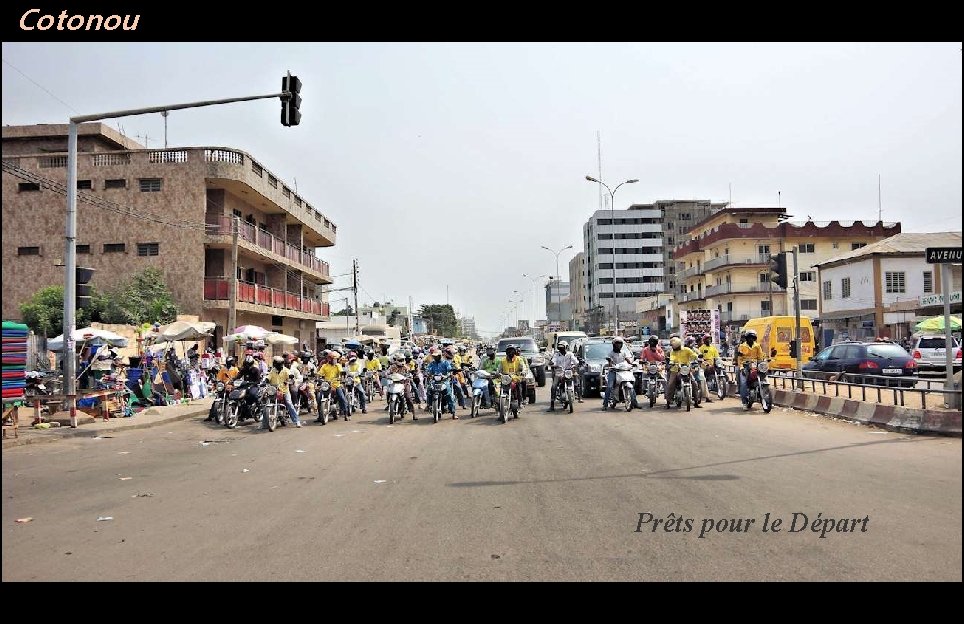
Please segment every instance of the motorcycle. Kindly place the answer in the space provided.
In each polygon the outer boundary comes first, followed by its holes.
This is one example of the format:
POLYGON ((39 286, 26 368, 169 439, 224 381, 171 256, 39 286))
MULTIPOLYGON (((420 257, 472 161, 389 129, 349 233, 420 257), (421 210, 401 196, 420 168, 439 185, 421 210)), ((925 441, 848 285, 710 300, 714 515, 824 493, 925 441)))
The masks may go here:
POLYGON ((411 376, 394 373, 388 376, 389 382, 386 387, 386 397, 389 408, 389 423, 393 425, 396 420, 400 420, 404 415, 406 410, 405 391, 405 381, 411 379, 411 376))
POLYGON ((224 382, 216 381, 214 388, 215 398, 211 407, 211 416, 217 425, 223 424, 228 405, 228 396, 233 387, 230 383, 226 386, 224 382))
POLYGON ((473 376, 472 387, 472 406, 470 416, 474 418, 478 415, 479 411, 482 407, 491 407, 488 405, 483 405, 483 394, 488 387, 492 376, 487 372, 483 370, 474 370, 472 376, 473 376))
POLYGON ((300 413, 303 406, 309 415, 315 412, 317 407, 315 397, 315 392, 316 382, 315 377, 312 375, 304 377, 301 383, 294 390, 292 399, 296 409, 300 413))
POLYGON ((747 400, 744 404, 744 409, 749 410, 755 401, 759 401, 765 413, 769 413, 772 408, 772 399, 769 384, 767 376, 769 368, 769 364, 767 360, 762 360, 758 362, 746 362, 743 366, 743 373, 746 377, 747 391, 747 400))
POLYGON ((724 370, 724 365, 721 358, 716 358, 712 366, 708 365, 704 370, 705 375, 708 371, 707 379, 708 389, 719 397, 720 400, 724 399, 727 393, 729 382, 724 370))
POLYGON ((604 368, 604 378, 608 379, 608 371, 615 368, 615 382, 610 396, 609 405, 604 404, 603 409, 615 409, 617 404, 621 402, 625 403, 625 411, 630 412, 633 406, 633 400, 635 397, 635 378, 633 365, 625 361, 613 366, 608 366, 604 368))
POLYGON ((38 371, 28 371, 25 375, 25 384, 24 393, 26 397, 39 396, 45 396, 53 394, 47 387, 45 383, 45 374, 38 371))
POLYGON ((662 368, 657 362, 650 362, 647 367, 646 388, 645 394, 649 400, 649 404, 652 409, 655 406, 658 396, 665 393, 666 387, 666 380, 663 374, 662 368))
POLYGON ((356 372, 347 372, 344 376, 342 384, 346 394, 348 411, 344 419, 349 420, 351 415, 360 408, 356 387, 359 381, 360 374, 356 372))
POLYGON ((320 419, 322 425, 326 425, 333 414, 336 420, 338 407, 334 389, 329 381, 325 379, 319 379, 316 401, 318 412, 317 418, 320 419))
POLYGON ((288 418, 287 409, 284 402, 284 393, 282 389, 271 385, 265 385, 263 393, 262 414, 264 427, 270 432, 274 431, 278 425, 286 426, 288 418))
POLYGON ((447 393, 448 383, 451 378, 451 374, 436 374, 431 377, 428 389, 429 393, 428 401, 431 405, 434 420, 437 424, 441 418, 443 410, 443 400, 447 403, 447 393))
POLYGON ((678 367, 677 380, 675 392, 673 397, 671 397, 671 401, 675 402, 677 407, 685 406, 687 412, 689 412, 693 403, 693 379, 691 371, 691 366, 688 364, 680 364, 678 367))
POLYGON ((506 374, 502 374, 500 380, 501 382, 498 387, 499 394, 497 407, 500 421, 506 423, 512 418, 518 419, 521 400, 519 395, 520 391, 519 382, 521 378, 506 374))
POLYGON ((558 367, 554 367, 553 372, 553 377, 554 381, 561 377, 561 381, 556 384, 556 399, 560 401, 563 410, 568 409, 569 413, 574 413, 575 391, 574 371, 571 368, 564 371, 558 367))
POLYGON ((248 419, 261 420, 261 414, 264 388, 266 384, 263 380, 259 385, 248 381, 243 381, 235 386, 228 396, 228 404, 224 416, 224 425, 229 428, 235 428, 239 422, 248 419))
POLYGON ((695 365, 691 367, 691 372, 693 379, 693 399, 694 405, 700 405, 704 398, 703 387, 702 381, 703 379, 705 365, 704 358, 700 354, 695 365))
POLYGON ((370 370, 365 370, 362 377, 363 388, 364 388, 368 400, 373 400, 375 395, 375 373, 370 370))

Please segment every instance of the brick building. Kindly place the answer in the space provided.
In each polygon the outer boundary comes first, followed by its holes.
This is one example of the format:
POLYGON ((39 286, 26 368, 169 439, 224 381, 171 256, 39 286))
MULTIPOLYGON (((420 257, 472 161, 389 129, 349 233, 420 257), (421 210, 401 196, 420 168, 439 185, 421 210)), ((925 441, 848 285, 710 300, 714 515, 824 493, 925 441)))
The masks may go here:
MULTIPOLYGON (((96 122, 78 127, 78 194, 111 206, 97 206, 78 198, 77 265, 95 268, 93 284, 101 292, 147 267, 160 268, 182 312, 216 323, 218 342, 227 323, 229 279, 238 279, 237 325, 253 324, 298 337, 312 345, 315 322, 328 318, 328 305, 318 297, 319 285, 331 283, 328 265, 316 255, 316 250, 335 245, 335 225, 245 151, 222 147, 147 149, 105 125, 96 122), (237 275, 232 276, 232 228, 235 216, 240 220, 237 275), (126 209, 142 216, 124 215, 126 209)), ((66 215, 66 196, 42 181, 37 183, 37 176, 66 187, 67 125, 4 126, 2 133, 3 318, 19 318, 19 304, 44 285, 63 284, 64 231, 66 215)))

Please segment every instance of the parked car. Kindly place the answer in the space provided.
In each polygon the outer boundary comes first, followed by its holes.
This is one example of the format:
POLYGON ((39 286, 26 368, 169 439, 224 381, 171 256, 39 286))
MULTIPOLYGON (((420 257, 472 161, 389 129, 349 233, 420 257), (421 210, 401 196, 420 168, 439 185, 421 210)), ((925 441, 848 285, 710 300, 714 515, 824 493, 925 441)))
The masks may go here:
MULTIPOLYGON (((601 376, 602 371, 607 363, 606 357, 612 350, 612 339, 603 337, 585 339, 578 342, 574 352, 581 362, 579 372, 581 377, 583 398, 599 394, 603 391, 606 382, 601 376)), ((636 390, 640 394, 642 386, 641 374, 637 374, 636 390)), ((628 346, 624 344, 622 352, 632 357, 632 353, 628 346)))
POLYGON ((886 342, 861 343, 857 342, 842 342, 824 349, 802 366, 802 376, 807 377, 825 379, 845 373, 841 381, 912 387, 917 383, 916 376, 918 368, 914 358, 897 344, 886 342), (880 376, 894 379, 868 378, 864 376, 880 376))
MULTIPOLYGON (((510 345, 516 345, 521 355, 526 359, 535 382, 540 387, 546 386, 546 378, 547 358, 545 353, 541 352, 534 339, 530 337, 516 337, 500 339, 497 346, 497 358, 504 358, 506 348, 510 345)), ((535 402, 535 391, 532 387, 530 400, 531 404, 535 402)))
MULTIPOLYGON (((922 335, 915 338, 910 352, 920 371, 946 371, 946 338, 942 335, 922 335)), ((960 340, 955 337, 951 337, 956 351, 952 363, 954 372, 960 371, 962 363, 962 352, 960 340)))

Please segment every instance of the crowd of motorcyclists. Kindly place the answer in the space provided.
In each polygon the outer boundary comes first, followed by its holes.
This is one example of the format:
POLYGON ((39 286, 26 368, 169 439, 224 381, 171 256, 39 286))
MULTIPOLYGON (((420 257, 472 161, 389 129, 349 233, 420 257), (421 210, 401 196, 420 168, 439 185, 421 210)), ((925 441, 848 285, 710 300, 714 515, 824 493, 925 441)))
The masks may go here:
MULTIPOLYGON (((479 344, 474 347, 443 342, 401 349, 389 356, 390 345, 351 349, 333 348, 314 354, 305 345, 301 351, 285 352, 266 361, 263 351, 249 349, 239 362, 229 356, 213 375, 215 398, 207 420, 234 426, 240 418, 252 418, 271 430, 266 412, 273 409, 280 424, 302 427, 302 409, 322 424, 341 418, 348 422, 357 410, 366 415, 376 395, 385 401, 383 409, 391 411, 392 422, 409 414, 417 421, 420 411, 431 411, 436 421, 445 413, 458 420, 460 410, 470 410, 473 417, 482 409, 496 409, 504 420, 518 416, 527 402, 529 384, 534 382, 526 359, 515 345, 507 346, 504 357, 497 357, 495 346, 479 344)), ((683 338, 673 334, 665 352, 656 336, 651 336, 635 357, 622 337, 614 336, 604 371, 603 409, 614 409, 620 402, 626 410, 639 408, 638 394, 649 398, 651 408, 662 394, 667 410, 674 405, 701 408, 703 402, 712 402, 711 396, 725 397, 731 381, 710 335, 683 338)), ((769 397, 757 389, 766 374, 766 358, 752 330, 746 332, 734 355, 736 382, 743 405, 748 409, 755 397, 767 408, 769 397)), ((559 342, 551 358, 552 380, 548 412, 555 411, 557 402, 570 411, 574 402, 583 403, 580 376, 582 364, 564 340, 559 342)))

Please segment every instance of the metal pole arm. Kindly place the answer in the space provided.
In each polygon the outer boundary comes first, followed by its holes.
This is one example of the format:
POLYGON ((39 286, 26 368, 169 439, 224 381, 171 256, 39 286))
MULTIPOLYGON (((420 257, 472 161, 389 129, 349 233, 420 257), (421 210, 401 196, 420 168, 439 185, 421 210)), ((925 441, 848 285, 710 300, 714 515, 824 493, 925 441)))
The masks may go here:
POLYGON ((72 123, 81 123, 106 119, 154 113, 224 104, 262 99, 279 98, 288 99, 293 95, 288 90, 283 92, 271 94, 202 101, 180 104, 142 108, 87 115, 81 115, 69 118, 72 123))

